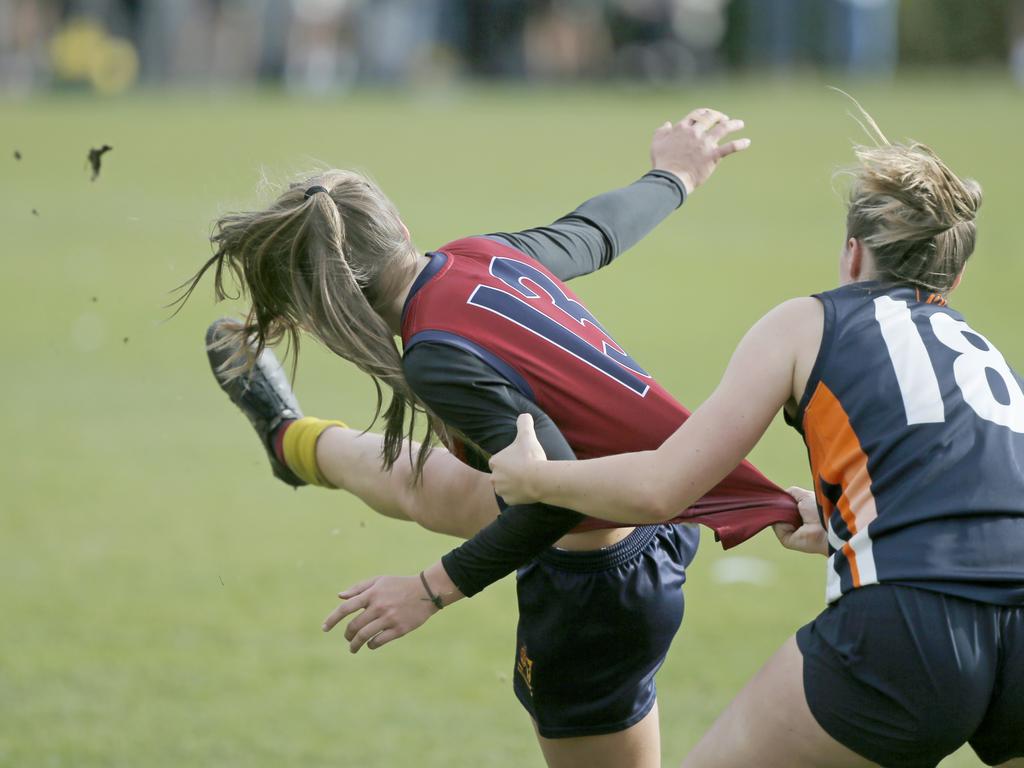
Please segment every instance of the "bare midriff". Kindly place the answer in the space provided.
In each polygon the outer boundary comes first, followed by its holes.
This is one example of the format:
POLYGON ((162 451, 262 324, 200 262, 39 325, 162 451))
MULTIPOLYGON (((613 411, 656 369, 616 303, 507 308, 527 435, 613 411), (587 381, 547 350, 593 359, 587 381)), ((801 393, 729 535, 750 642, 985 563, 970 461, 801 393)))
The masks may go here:
POLYGON ((636 529, 632 527, 618 528, 602 529, 567 535, 558 540, 554 546, 562 549, 576 551, 596 550, 612 546, 625 538, 636 529))

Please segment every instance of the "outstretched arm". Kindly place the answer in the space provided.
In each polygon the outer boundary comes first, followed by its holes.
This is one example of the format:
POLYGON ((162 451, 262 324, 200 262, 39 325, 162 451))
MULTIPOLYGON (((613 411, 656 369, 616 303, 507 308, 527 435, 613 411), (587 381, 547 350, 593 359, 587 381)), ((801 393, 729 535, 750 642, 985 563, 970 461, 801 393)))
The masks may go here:
MULTIPOLYGON (((503 376, 474 356, 454 347, 426 342, 415 346, 406 356, 406 376, 418 395, 449 425, 455 427, 489 454, 506 446, 515 438, 517 414, 527 410, 536 418, 539 443, 550 457, 568 461, 575 456, 556 425, 535 405, 519 393, 503 376)), ((574 527, 583 517, 578 513, 541 504, 502 506, 502 513, 467 542, 425 570, 424 577, 433 592, 442 596, 444 606, 473 594, 521 566, 574 527)), ((431 603, 420 577, 384 576, 363 582, 339 594, 344 601, 325 619, 324 630, 330 630, 347 616, 354 616, 344 631, 353 653, 365 645, 374 649, 415 629, 437 610, 431 603)))
MULTIPOLYGON (((503 376, 471 354, 443 345, 419 345, 411 355, 414 371, 407 370, 413 388, 446 423, 458 429, 489 455, 508 446, 516 438, 516 421, 520 413, 528 412, 534 420, 539 447, 548 458, 571 462, 576 457, 562 433, 546 413, 512 386, 503 376)), ((500 516, 471 539, 443 557, 444 572, 461 594, 472 596, 527 562, 564 535, 583 519, 579 513, 542 504, 508 505, 502 503, 500 516)), ((487 466, 485 455, 480 465, 487 466)))
POLYGON ((528 417, 521 417, 520 436, 511 447, 491 458, 492 479, 496 492, 509 502, 541 501, 574 509, 596 517, 623 523, 643 524, 664 521, 701 498, 735 468, 761 437, 774 415, 795 395, 798 399, 806 382, 806 359, 817 354, 824 317, 819 301, 809 298, 787 301, 764 316, 742 339, 717 389, 659 449, 569 463, 544 461, 533 443, 528 417))
POLYGON ((708 178, 721 158, 750 146, 748 139, 739 139, 719 144, 725 136, 743 127, 743 120, 732 120, 714 109, 696 110, 677 124, 667 122, 655 131, 650 150, 652 170, 631 185, 589 199, 572 212, 549 225, 511 233, 504 232, 492 234, 536 259, 560 279, 567 280, 593 272, 605 266, 641 240, 672 212, 682 205, 686 197, 708 178))

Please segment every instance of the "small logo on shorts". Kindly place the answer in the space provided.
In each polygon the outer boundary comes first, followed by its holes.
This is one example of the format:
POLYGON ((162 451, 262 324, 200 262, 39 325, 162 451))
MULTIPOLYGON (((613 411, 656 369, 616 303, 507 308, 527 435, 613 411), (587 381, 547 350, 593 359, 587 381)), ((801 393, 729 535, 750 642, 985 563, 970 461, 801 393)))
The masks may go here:
POLYGON ((533 661, 529 658, 526 646, 524 644, 520 646, 518 659, 516 666, 516 671, 525 683, 532 696, 532 679, 533 661))

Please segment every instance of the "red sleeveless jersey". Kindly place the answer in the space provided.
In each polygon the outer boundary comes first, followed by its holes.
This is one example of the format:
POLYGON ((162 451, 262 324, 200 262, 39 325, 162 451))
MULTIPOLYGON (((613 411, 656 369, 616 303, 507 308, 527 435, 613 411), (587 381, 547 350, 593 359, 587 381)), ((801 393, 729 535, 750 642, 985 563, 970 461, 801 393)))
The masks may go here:
MULTIPOLYGON (((618 345, 575 295, 535 259, 493 238, 477 237, 453 241, 433 254, 431 263, 415 283, 402 320, 402 335, 406 352, 421 341, 443 343, 458 347, 483 359, 552 419, 580 459, 658 448, 690 414, 618 345)), ((800 524, 794 500, 745 461, 706 496, 674 518, 672 522, 696 522, 711 527, 726 549, 740 543, 775 522, 800 524)), ((624 525, 589 517, 574 532, 624 525)))

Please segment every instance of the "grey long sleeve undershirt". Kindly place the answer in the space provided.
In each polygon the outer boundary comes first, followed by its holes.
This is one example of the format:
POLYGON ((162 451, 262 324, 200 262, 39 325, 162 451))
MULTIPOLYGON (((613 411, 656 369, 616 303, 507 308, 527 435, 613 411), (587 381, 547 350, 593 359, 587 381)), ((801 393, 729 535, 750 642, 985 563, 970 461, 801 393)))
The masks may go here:
MULTIPOLYGON (((464 350, 440 343, 426 342, 414 346, 403 359, 406 377, 413 390, 444 421, 461 432, 490 454, 507 447, 515 438, 517 415, 531 412, 539 439, 549 459, 575 460, 573 450, 550 417, 489 365, 464 350)), ((537 259, 560 279, 567 280, 601 269, 639 241, 685 200, 685 191, 678 179, 667 172, 652 171, 630 186, 594 197, 551 225, 517 232, 492 234, 537 259)), ((575 511, 539 504, 506 506, 499 500, 502 512, 495 521, 441 559, 447 572, 462 593, 469 597, 526 563, 575 527, 584 517, 575 511)))
POLYGON ((587 200, 573 211, 548 226, 543 226, 512 233, 491 233, 535 258, 560 279, 565 281, 594 272, 607 265, 637 243, 672 212, 683 204, 686 196, 685 188, 676 176, 668 172, 655 170, 648 173, 629 186, 611 191, 587 200))

